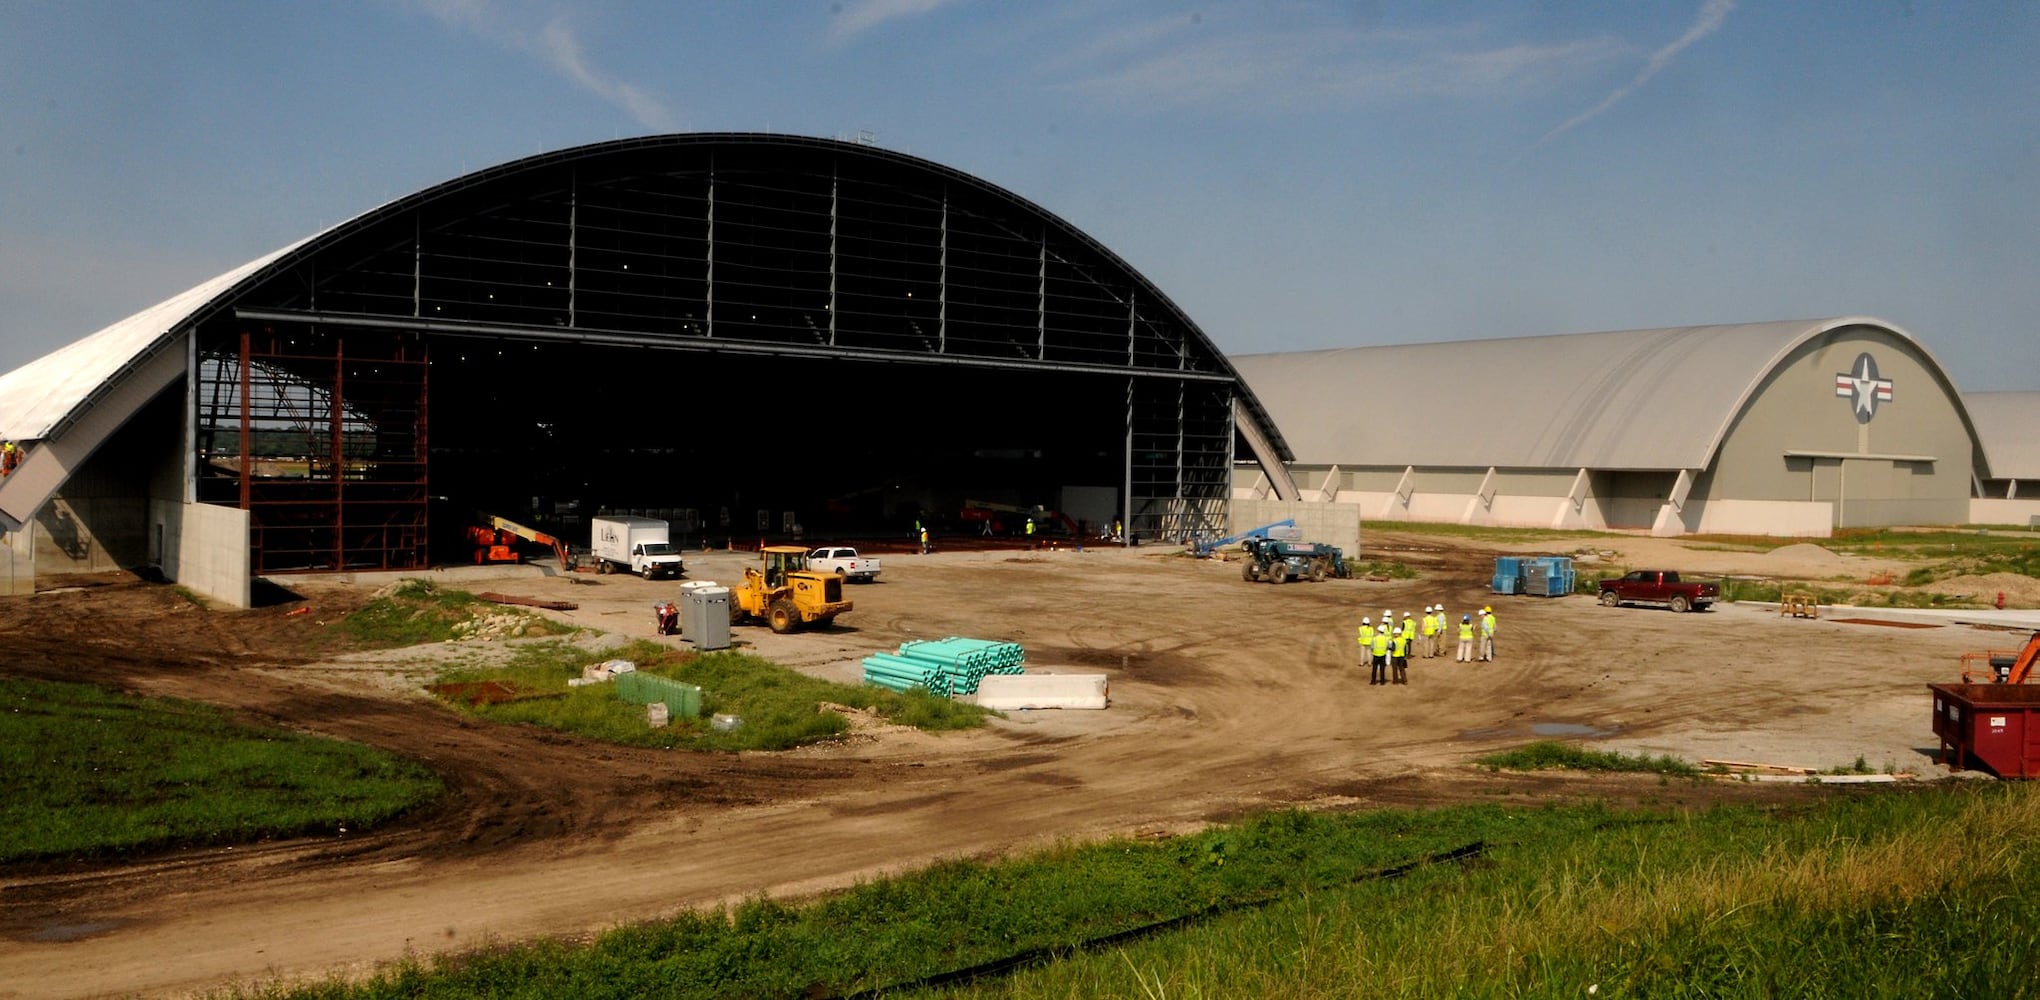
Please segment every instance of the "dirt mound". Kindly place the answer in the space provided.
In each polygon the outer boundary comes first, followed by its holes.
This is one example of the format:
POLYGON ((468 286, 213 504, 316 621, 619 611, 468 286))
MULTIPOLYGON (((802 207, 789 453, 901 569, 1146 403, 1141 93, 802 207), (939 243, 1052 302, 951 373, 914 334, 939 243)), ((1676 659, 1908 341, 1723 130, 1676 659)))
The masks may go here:
POLYGON ((1846 557, 1813 543, 1797 543, 1772 550, 1761 557, 1764 562, 1781 564, 1838 566, 1846 562, 1846 557))

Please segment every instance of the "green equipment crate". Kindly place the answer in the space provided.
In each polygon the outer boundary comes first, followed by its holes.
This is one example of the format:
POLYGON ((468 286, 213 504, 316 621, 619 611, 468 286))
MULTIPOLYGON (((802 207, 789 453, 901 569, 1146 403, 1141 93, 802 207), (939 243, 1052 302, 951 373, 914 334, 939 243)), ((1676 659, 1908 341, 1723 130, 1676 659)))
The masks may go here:
POLYGON ((618 697, 629 702, 648 705, 657 702, 664 702, 673 716, 687 718, 699 718, 701 710, 701 687, 644 672, 633 671, 616 675, 613 682, 618 697))

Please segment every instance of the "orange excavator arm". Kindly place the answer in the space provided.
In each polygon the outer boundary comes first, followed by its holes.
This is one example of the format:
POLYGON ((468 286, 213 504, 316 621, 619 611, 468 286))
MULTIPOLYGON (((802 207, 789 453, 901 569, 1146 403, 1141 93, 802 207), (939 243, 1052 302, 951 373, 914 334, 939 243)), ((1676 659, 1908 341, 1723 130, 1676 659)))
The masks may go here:
POLYGON ((551 548, 559 560, 563 570, 571 571, 573 567, 572 558, 566 544, 555 537, 498 516, 484 515, 485 520, 491 527, 551 548))
POLYGON ((2015 659, 2007 679, 2007 683, 2025 683, 2034 668, 2036 660, 2040 660, 2040 632, 2035 632, 2015 659))

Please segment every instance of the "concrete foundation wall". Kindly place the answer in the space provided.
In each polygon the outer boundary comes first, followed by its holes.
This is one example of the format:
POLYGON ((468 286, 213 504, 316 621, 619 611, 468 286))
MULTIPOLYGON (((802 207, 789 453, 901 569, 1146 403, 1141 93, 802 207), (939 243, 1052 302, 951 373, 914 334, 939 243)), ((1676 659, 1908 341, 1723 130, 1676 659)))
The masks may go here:
POLYGON ((1730 500, 1696 500, 1687 501, 1682 511, 1674 512, 1668 506, 1661 508, 1659 517, 1652 525, 1653 534, 1668 536, 1684 534, 1743 534, 1782 537, 1826 538, 1832 535, 1834 520, 1832 505, 1826 502, 1730 500))
POLYGON ((1982 524, 2007 524, 2023 526, 2040 525, 2040 499, 2012 499, 1974 498, 1969 501, 1969 523, 1982 524))
POLYGON ((1231 518, 1228 533, 1234 534, 1286 519, 1294 519, 1305 540, 1338 546, 1349 559, 1360 554, 1362 512, 1358 504, 1234 499, 1231 503, 1231 518))
POLYGON ((19 531, 0 530, 0 595, 32 594, 35 588, 34 539, 35 528, 32 523, 19 531))
POLYGON ((151 549, 151 496, 181 496, 182 468, 182 392, 168 391, 149 403, 127 424, 110 433, 71 469, 61 488, 42 504, 35 517, 35 571, 44 578, 139 568, 159 563, 151 549))
POLYGON ((69 497, 58 496, 45 503, 34 520, 34 566, 42 576, 56 576, 105 572, 140 566, 146 562, 146 501, 136 496, 69 497))
MULTIPOLYGON (((1532 495, 1526 496, 1495 495, 1491 504, 1483 504, 1476 493, 1417 493, 1406 500, 1391 492, 1349 492, 1339 495, 1338 501, 1358 506, 1369 520, 1469 524, 1490 526, 1600 530, 1608 527, 1599 500, 1588 494, 1577 507, 1567 496, 1532 495)), ((1648 527, 1651 521, 1643 515, 1639 527, 1648 527)), ((1654 513, 1657 504, 1651 504, 1649 510, 1654 513)))
POLYGON ((210 599, 241 609, 252 604, 252 578, 248 512, 235 508, 152 499, 149 504, 151 560, 161 567, 165 577, 210 599))
POLYGON ((1663 498, 1617 497, 1601 497, 1598 502, 1604 526, 1615 529, 1647 529, 1653 526, 1664 503, 1663 498))

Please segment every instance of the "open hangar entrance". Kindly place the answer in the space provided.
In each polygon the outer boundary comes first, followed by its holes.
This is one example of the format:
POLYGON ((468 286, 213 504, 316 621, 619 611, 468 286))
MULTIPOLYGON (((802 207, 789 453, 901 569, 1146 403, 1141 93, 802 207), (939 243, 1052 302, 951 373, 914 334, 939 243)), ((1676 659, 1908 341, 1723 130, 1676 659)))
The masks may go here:
POLYGON ((698 541, 909 536, 916 521, 954 532, 965 506, 1062 510, 1064 531, 1123 521, 1130 537, 1172 539, 1222 534, 1235 455, 1278 467, 1285 445, 1225 358, 1157 288, 1068 224, 996 187, 926 162, 853 144, 771 136, 706 135, 630 140, 532 157, 425 190, 274 255, 190 318, 190 490, 194 501, 246 510, 253 573, 413 568, 461 557, 456 532, 478 512, 502 516, 585 545, 587 518, 608 510, 674 518, 698 541))
POLYGON ((691 545, 768 539, 909 539, 917 522, 942 535, 990 532, 990 524, 963 520, 962 511, 983 506, 1043 508, 1065 514, 1040 530, 1097 533, 1128 513, 1135 531, 1210 530, 1198 507, 1180 498, 1222 480, 1232 455, 1231 388, 1222 381, 1138 377, 1116 374, 648 348, 273 325, 208 352, 199 379, 199 499, 248 508, 257 573, 405 567, 460 561, 471 552, 460 532, 479 514, 505 516, 584 547, 595 514, 633 512, 666 517, 691 545))

